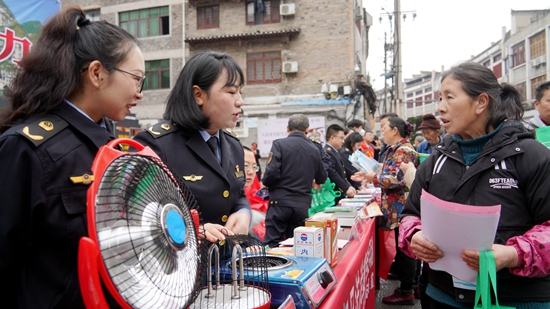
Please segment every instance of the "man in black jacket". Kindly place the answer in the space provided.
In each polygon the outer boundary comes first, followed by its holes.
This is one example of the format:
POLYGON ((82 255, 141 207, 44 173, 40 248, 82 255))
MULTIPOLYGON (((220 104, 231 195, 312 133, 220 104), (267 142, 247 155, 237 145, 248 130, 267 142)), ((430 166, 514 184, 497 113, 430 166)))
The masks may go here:
POLYGON ((328 176, 335 185, 334 189, 340 191, 341 193, 340 197, 335 199, 335 204, 337 204, 339 200, 347 196, 351 198, 355 196, 356 192, 355 188, 350 184, 346 177, 345 167, 340 154, 339 151, 342 147, 344 143, 344 130, 339 124, 333 124, 328 127, 326 133, 327 142, 324 148, 331 163, 331 167, 328 172, 328 176))
POLYGON ((311 203, 311 190, 314 182, 318 185, 324 184, 327 177, 321 158, 320 152, 305 136, 310 123, 306 116, 300 114, 289 117, 287 130, 290 134, 285 138, 274 141, 267 161, 267 165, 261 182, 269 188, 270 203, 266 216, 266 232, 264 242, 271 247, 278 246, 280 241, 293 237, 293 232, 296 227, 303 225, 308 213, 311 203))

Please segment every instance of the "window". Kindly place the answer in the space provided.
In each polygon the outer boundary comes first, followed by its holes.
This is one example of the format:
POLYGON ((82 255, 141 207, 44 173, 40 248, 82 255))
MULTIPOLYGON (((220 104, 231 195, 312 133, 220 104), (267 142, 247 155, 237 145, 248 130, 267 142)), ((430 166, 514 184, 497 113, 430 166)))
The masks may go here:
POLYGON ((490 59, 485 61, 481 64, 486 67, 490 67, 491 62, 490 59))
POLYGON ((197 7, 197 29, 204 29, 219 28, 219 5, 214 5, 210 6, 197 7))
POLYGON ((519 82, 516 86, 516 88, 520 94, 522 98, 522 100, 525 100, 526 98, 526 83, 524 82, 520 83, 519 82))
MULTIPOLYGON (((546 76, 546 74, 539 76, 532 79, 531 80, 531 95, 532 99, 535 99, 535 94, 536 88, 547 81, 546 76)), ((526 98, 525 96, 524 98, 526 98)))
POLYGON ((246 25, 254 25, 274 23, 280 23, 280 16, 279 12, 280 0, 265 0, 263 1, 246 1, 246 25), (258 5, 256 3, 260 3, 264 5, 258 5))
POLYGON ((497 78, 501 78, 502 76, 502 63, 498 63, 497 65, 493 66, 493 71, 495 75, 497 78))
POLYGON ((422 106, 422 102, 423 103, 422 97, 417 97, 415 100, 416 104, 414 105, 417 107, 422 106))
POLYGON ((432 91, 432 87, 428 87, 424 89, 424 93, 428 93, 432 91))
POLYGON ((159 7, 123 12, 119 13, 119 26, 138 38, 165 35, 170 34, 169 19, 169 9, 168 5, 163 7, 159 7))
POLYGON ((99 21, 100 19, 100 9, 92 9, 94 10, 89 10, 85 11, 86 17, 88 19, 91 21, 99 21))
POLYGON ((145 61, 145 70, 146 78, 144 82, 143 90, 161 89, 165 89, 170 88, 170 59, 162 59, 164 60, 145 61))
POLYGON ((525 49, 524 42, 522 42, 512 47, 512 67, 515 67, 524 63, 525 63, 525 49))
POLYGON ((422 95, 423 91, 421 90, 417 91, 416 90, 415 95, 422 95))
POLYGON ((541 31, 541 32, 535 35, 529 39, 530 43, 530 58, 532 59, 546 54, 546 42, 545 31, 541 31))
POLYGON ((432 94, 427 94, 429 95, 425 95, 424 100, 425 105, 433 103, 432 100, 432 94))
POLYGON ((498 54, 494 56, 493 59, 493 63, 500 61, 502 58, 501 54, 498 54))
POLYGON ((407 103, 407 107, 408 109, 412 109, 413 107, 413 102, 412 100, 408 100, 407 103))
POLYGON ((407 93, 406 97, 407 95, 407 98, 413 97, 413 93, 411 92, 412 93, 407 93))
POLYGON ((272 83, 281 82, 281 55, 280 50, 276 52, 252 53, 247 53, 247 83, 250 84, 272 83))

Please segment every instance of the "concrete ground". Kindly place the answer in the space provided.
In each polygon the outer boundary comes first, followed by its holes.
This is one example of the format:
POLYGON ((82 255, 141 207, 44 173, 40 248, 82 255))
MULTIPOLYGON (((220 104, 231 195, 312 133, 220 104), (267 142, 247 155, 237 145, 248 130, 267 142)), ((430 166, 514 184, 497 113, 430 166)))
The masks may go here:
POLYGON ((379 309, 420 309, 421 305, 419 300, 415 300, 415 305, 400 306, 396 305, 387 305, 382 302, 382 298, 390 295, 394 293, 395 288, 399 287, 399 280, 387 280, 380 279, 380 290, 377 291, 376 296, 376 308, 379 309))

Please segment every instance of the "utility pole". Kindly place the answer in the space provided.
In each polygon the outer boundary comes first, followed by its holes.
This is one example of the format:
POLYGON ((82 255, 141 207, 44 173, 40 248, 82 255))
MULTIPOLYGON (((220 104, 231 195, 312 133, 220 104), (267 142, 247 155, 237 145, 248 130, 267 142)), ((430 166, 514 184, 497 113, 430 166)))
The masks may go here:
POLYGON ((393 62, 394 60, 395 82, 395 92, 394 96, 395 100, 391 105, 390 112, 394 112, 400 115, 400 111, 398 109, 403 98, 402 73, 401 48, 401 27, 400 14, 401 16, 400 7, 400 0, 394 0, 394 18, 395 22, 394 39, 394 55, 393 62))
MULTIPOLYGON (((407 16, 407 13, 412 13, 413 21, 416 16, 416 11, 401 11, 400 6, 400 0, 394 0, 394 11, 390 12, 386 11, 383 6, 381 10, 385 12, 380 15, 386 15, 388 18, 390 23, 390 27, 395 27, 392 30, 393 40, 392 44, 385 45, 385 65, 386 63, 386 52, 391 45, 392 53, 392 65, 389 73, 386 66, 384 76, 387 78, 392 77, 392 88, 389 108, 389 112, 394 112, 398 114, 400 113, 400 105, 404 100, 404 92, 402 72, 402 63, 401 44, 402 46, 401 37, 401 17, 405 20, 407 16)), ((380 23, 384 19, 380 16, 380 23)))
POLYGON ((383 114, 387 113, 387 34, 385 31, 384 36, 384 99, 383 110, 383 114))

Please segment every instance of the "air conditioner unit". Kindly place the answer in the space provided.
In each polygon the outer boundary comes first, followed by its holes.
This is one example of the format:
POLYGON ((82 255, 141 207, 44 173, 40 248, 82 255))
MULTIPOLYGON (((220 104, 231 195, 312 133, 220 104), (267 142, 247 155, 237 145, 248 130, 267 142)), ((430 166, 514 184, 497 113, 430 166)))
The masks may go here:
POLYGON ((364 13, 362 8, 356 8, 355 21, 359 21, 363 19, 363 15, 364 13))
POLYGON ((543 55, 539 57, 540 61, 540 64, 545 64, 547 62, 547 58, 546 55, 543 55))
POLYGON ((282 63, 282 72, 285 73, 294 73, 298 72, 298 62, 294 61, 287 61, 282 63))
POLYGON ((532 67, 535 68, 539 66, 541 64, 540 61, 541 60, 539 56, 538 58, 532 59, 530 62, 532 67))
POLYGON ((280 15, 286 16, 295 14, 295 4, 293 3, 289 3, 287 4, 280 4, 280 15))

